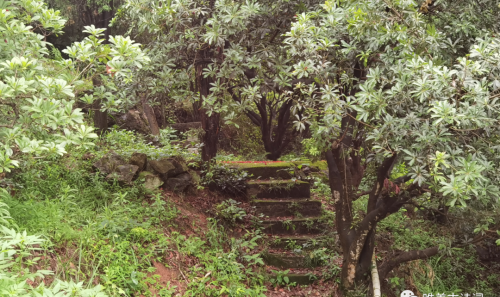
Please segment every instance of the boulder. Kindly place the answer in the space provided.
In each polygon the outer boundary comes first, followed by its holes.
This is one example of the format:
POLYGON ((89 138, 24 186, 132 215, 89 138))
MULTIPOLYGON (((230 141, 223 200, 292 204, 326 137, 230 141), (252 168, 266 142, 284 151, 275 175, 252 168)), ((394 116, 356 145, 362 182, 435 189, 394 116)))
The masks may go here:
POLYGON ((190 174, 192 179, 192 183, 195 184, 199 184, 201 182, 201 178, 199 174, 195 171, 191 171, 189 172, 190 174))
POLYGON ((144 179, 144 187, 149 190, 152 191, 159 188, 164 183, 160 177, 156 175, 146 171, 144 171, 139 174, 139 179, 144 179))
POLYGON ((166 181, 166 188, 171 191, 178 192, 184 192, 188 187, 192 185, 192 179, 190 174, 188 173, 184 173, 180 175, 179 175, 174 178, 168 178, 166 181))
POLYGON ((106 176, 106 179, 115 179, 119 181, 120 182, 127 183, 131 183, 134 177, 138 170, 138 166, 134 165, 126 164, 125 165, 121 165, 117 166, 116 170, 106 176))
POLYGON ((119 155, 114 152, 110 152, 92 165, 103 173, 108 175, 116 171, 119 166, 125 165, 127 164, 125 160, 119 155))
POLYGON ((181 160, 175 159, 171 159, 171 160, 174 165, 176 170, 174 176, 176 176, 185 173, 189 171, 189 169, 185 162, 181 160))
POLYGON ((131 157, 129 161, 130 164, 138 166, 140 172, 144 171, 146 169, 147 159, 147 155, 142 153, 134 152, 131 157))
POLYGON ((140 111, 132 109, 123 115, 117 118, 116 122, 119 127, 123 129, 134 131, 145 134, 151 134, 151 130, 147 121, 140 111))
POLYGON ((178 168, 179 167, 174 164, 174 160, 164 158, 166 159, 155 160, 151 160, 150 159, 149 164, 153 170, 162 176, 169 177, 173 177, 177 175, 178 175, 178 168))

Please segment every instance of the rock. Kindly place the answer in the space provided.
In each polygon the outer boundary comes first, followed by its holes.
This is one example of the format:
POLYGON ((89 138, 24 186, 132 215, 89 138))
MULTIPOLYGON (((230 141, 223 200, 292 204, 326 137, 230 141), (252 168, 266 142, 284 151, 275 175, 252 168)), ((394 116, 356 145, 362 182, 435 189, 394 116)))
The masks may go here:
POLYGON ((189 169, 185 162, 181 160, 173 159, 171 159, 171 160, 174 165, 176 170, 174 176, 176 176, 185 173, 189 171, 189 169))
POLYGON ((115 179, 119 181, 120 182, 127 183, 131 183, 131 182, 138 170, 138 166, 134 165, 127 164, 125 165, 119 165, 116 169, 116 171, 109 174, 106 178, 107 179, 115 179))
POLYGON ((147 159, 147 155, 142 153, 134 152, 131 157, 129 161, 130 164, 138 166, 140 172, 144 171, 146 169, 147 159))
POLYGON ((108 175, 114 172, 118 169, 119 166, 125 165, 127 164, 125 160, 120 156, 113 152, 111 152, 107 154, 102 158, 92 165, 103 173, 108 175))
POLYGON ((151 160, 150 159, 149 164, 154 171, 163 176, 164 174, 167 178, 169 177, 173 177, 179 174, 177 172, 177 167, 179 166, 176 166, 172 159, 161 159, 159 160, 151 160))
POLYGON ((191 171, 189 172, 192 178, 193 185, 194 184, 199 184, 201 182, 201 178, 199 174, 198 173, 194 171, 191 171))
POLYGON ((197 129, 202 127, 201 124, 201 122, 191 122, 187 123, 180 123, 172 124, 171 127, 176 130, 180 132, 185 132, 191 129, 197 129))
POLYGON ((145 134, 151 134, 151 130, 147 121, 141 114, 138 110, 129 110, 128 112, 121 116, 117 118, 117 124, 120 128, 128 130, 135 131, 145 134))
POLYGON ((192 181, 191 175, 188 173, 184 173, 180 175, 179 175, 174 178, 168 178, 166 181, 166 188, 171 191, 178 192, 184 192, 188 187, 192 185, 191 179, 192 181))
POLYGON ((158 176, 146 171, 144 171, 139 174, 139 179, 145 178, 144 179, 144 187, 149 190, 153 191, 158 188, 164 183, 159 176, 158 176))

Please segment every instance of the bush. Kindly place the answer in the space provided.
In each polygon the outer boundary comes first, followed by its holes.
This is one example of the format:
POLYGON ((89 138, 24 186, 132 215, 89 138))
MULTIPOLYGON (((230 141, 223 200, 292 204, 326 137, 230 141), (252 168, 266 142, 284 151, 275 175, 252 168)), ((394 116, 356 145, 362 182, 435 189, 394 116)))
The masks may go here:
POLYGON ((213 163, 206 165, 202 173, 202 180, 201 184, 204 186, 208 186, 211 190, 234 196, 245 195, 246 191, 246 181, 249 177, 248 173, 237 169, 231 168, 222 164, 213 163))
POLYGON ((224 201, 216 206, 217 216, 232 223, 233 224, 237 222, 235 221, 240 221, 247 215, 245 211, 237 205, 241 203, 234 200, 230 199, 226 201, 224 201))

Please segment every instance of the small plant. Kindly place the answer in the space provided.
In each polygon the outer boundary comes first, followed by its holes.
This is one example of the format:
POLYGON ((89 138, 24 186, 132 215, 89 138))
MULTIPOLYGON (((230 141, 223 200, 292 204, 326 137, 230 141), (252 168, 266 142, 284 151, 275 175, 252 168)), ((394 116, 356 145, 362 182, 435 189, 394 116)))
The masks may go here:
POLYGON ((231 199, 224 201, 216 206, 217 216, 218 216, 223 219, 228 221, 233 224, 237 222, 238 221, 242 221, 245 216, 247 215, 245 211, 237 205, 241 204, 242 203, 231 199))
POLYGON ((301 254, 303 249, 303 246, 300 245, 294 240, 287 240, 287 243, 286 248, 293 251, 293 252, 301 254))
POLYGON ((331 190, 329 185, 323 182, 320 178, 316 177, 314 179, 313 186, 311 190, 314 193, 316 193, 320 195, 320 196, 327 197, 329 198, 331 195, 331 190))
POLYGON ((152 209, 153 209, 152 217, 159 222, 162 221, 170 222, 172 220, 177 217, 177 216, 180 212, 179 211, 171 202, 169 203, 164 200, 162 194, 160 193, 156 193, 153 197, 152 209))
POLYGON ((292 223, 293 222, 289 219, 282 221, 282 224, 285 226, 286 230, 290 230, 290 228, 291 226, 294 231, 296 226, 292 223))
POLYGON ((313 267, 322 265, 330 262, 331 256, 326 248, 321 248, 319 249, 313 250, 310 252, 308 257, 306 257, 306 263, 307 261, 308 266, 313 267))
POLYGON ((166 127, 166 128, 160 130, 160 136, 159 140, 161 144, 166 145, 170 145, 170 142, 173 140, 177 139, 176 130, 170 127, 166 127))
POLYGON ((398 294, 403 290, 404 290, 405 283, 403 278, 402 278, 395 276, 396 277, 389 278, 388 281, 390 286, 394 289, 395 289, 397 294, 398 294))
POLYGON ((289 274, 290 270, 280 271, 272 270, 272 274, 273 272, 275 274, 275 278, 271 279, 271 283, 275 286, 296 286, 296 283, 294 282, 290 282, 289 278, 287 275, 289 274))
POLYGON ((307 229, 310 230, 313 228, 315 222, 313 220, 307 219, 308 220, 304 221, 304 223, 307 229))

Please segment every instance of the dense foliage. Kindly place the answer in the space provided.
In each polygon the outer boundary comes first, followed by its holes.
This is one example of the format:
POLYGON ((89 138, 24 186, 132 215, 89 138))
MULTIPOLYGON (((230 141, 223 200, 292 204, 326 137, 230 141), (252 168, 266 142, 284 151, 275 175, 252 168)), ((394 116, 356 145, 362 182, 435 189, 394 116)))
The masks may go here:
MULTIPOLYGON (((7 171, 18 165, 16 154, 27 153, 37 157, 43 157, 56 154, 63 155, 66 151, 66 146, 87 147, 93 145, 91 139, 97 137, 92 128, 84 123, 84 115, 81 109, 76 107, 77 96, 81 97, 82 93, 92 89, 92 81, 98 79, 99 75, 107 72, 112 74, 112 78, 103 77, 110 85, 112 79, 118 84, 125 84, 131 81, 133 69, 141 67, 148 59, 130 38, 120 36, 110 37, 110 44, 104 44, 102 37, 104 29, 97 29, 93 26, 86 27, 84 32, 90 35, 81 42, 76 42, 63 51, 70 59, 63 59, 58 51, 52 47, 52 59, 50 45, 44 40, 48 35, 61 33, 65 20, 60 17, 59 12, 47 8, 43 2, 33 1, 20 2, 2 2, 0 14, 0 37, 4 42, 0 43, 0 104, 2 108, 2 117, 0 124, 0 132, 2 136, 0 155, 0 172, 7 171)), ((120 105, 113 94, 97 87, 92 94, 87 94, 81 98, 86 104, 93 104, 96 99, 102 100, 100 108, 104 110, 116 108, 120 105)))
MULTIPOLYGON (((92 24, 82 31, 89 36, 60 52, 46 41, 61 33, 65 22, 58 11, 47 8, 43 2, 25 0, 0 2, 0 243, 0 296, 50 296, 71 291, 74 296, 145 295, 173 296, 181 289, 152 277, 157 263, 170 264, 184 281, 184 296, 264 296, 265 291, 259 220, 245 204, 232 200, 207 203, 200 193, 195 205, 227 222, 227 228, 253 228, 240 239, 230 238, 213 218, 203 228, 181 209, 159 191, 147 191, 139 178, 130 188, 102 178, 90 165, 112 149, 125 157, 139 151, 154 159, 171 155, 200 158, 172 143, 174 131, 169 128, 156 132, 154 144, 133 133, 112 129, 98 137, 88 120, 96 112, 123 112, 134 106, 159 103, 164 125, 167 101, 189 102, 204 131, 201 157, 205 162, 197 189, 207 188, 237 197, 245 194, 247 174, 216 162, 242 156, 216 156, 221 128, 230 124, 238 129, 243 116, 258 128, 267 159, 304 159, 305 156, 282 156, 293 140, 301 139, 306 157, 327 159, 329 185, 316 175, 312 193, 324 201, 322 220, 335 226, 340 241, 308 252, 310 257, 328 265, 323 277, 338 280, 343 291, 355 291, 368 283, 373 255, 377 255, 379 276, 392 289, 403 291, 404 285, 393 271, 400 267, 416 270, 412 278, 419 289, 463 290, 468 281, 475 289, 490 293, 500 285, 497 274, 488 275, 473 256, 474 244, 488 240, 499 245, 500 149, 500 45, 499 26, 500 8, 496 1, 334 0, 330 1, 126 0, 111 23, 145 45, 136 44, 130 37, 114 36, 92 24), (54 267, 48 256, 72 250, 73 254, 58 258, 54 267), (338 265, 335 245, 339 245, 343 266, 338 265), (379 252, 391 237, 387 251, 379 252), (56 273, 38 267, 53 267, 56 273)), ((276 272, 275 284, 290 288, 284 272, 276 272)), ((293 252, 302 253, 302 247, 289 242, 293 252)), ((247 134, 239 143, 256 144, 247 134)), ((103 7, 95 15, 110 9, 103 7)))
MULTIPOLYGON (((316 83, 305 88, 303 92, 310 94, 304 103, 307 113, 319 151, 328 150, 330 180, 335 201, 337 229, 342 243, 345 263, 341 281, 346 288, 352 288, 364 278, 370 263, 377 223, 406 205, 432 201, 460 212, 467 206, 477 209, 489 209, 498 207, 498 94, 498 40, 490 30, 495 30, 495 26, 484 27, 466 11, 457 17, 468 24, 461 29, 451 26, 455 16, 442 21, 440 12, 425 14, 419 4, 414 1, 326 1, 321 8, 298 16, 285 41, 292 56, 301 61, 294 65, 294 74, 298 77, 314 77, 316 83), (365 217, 354 229, 351 224, 353 219, 352 203, 365 174, 361 160, 377 164, 376 179, 372 184, 365 217), (407 174, 391 183, 387 181, 396 163, 406 164, 407 174)), ((428 248, 423 254, 413 250, 394 259, 387 259, 381 266, 383 276, 401 262, 428 257, 439 250, 428 248)), ((483 1, 482 5, 487 5, 492 13, 486 23, 494 21, 498 15, 498 7, 489 1, 483 1)), ((479 9, 467 2, 453 3, 464 8, 479 9)), ((442 1, 436 9, 446 11, 449 3, 442 1)))

